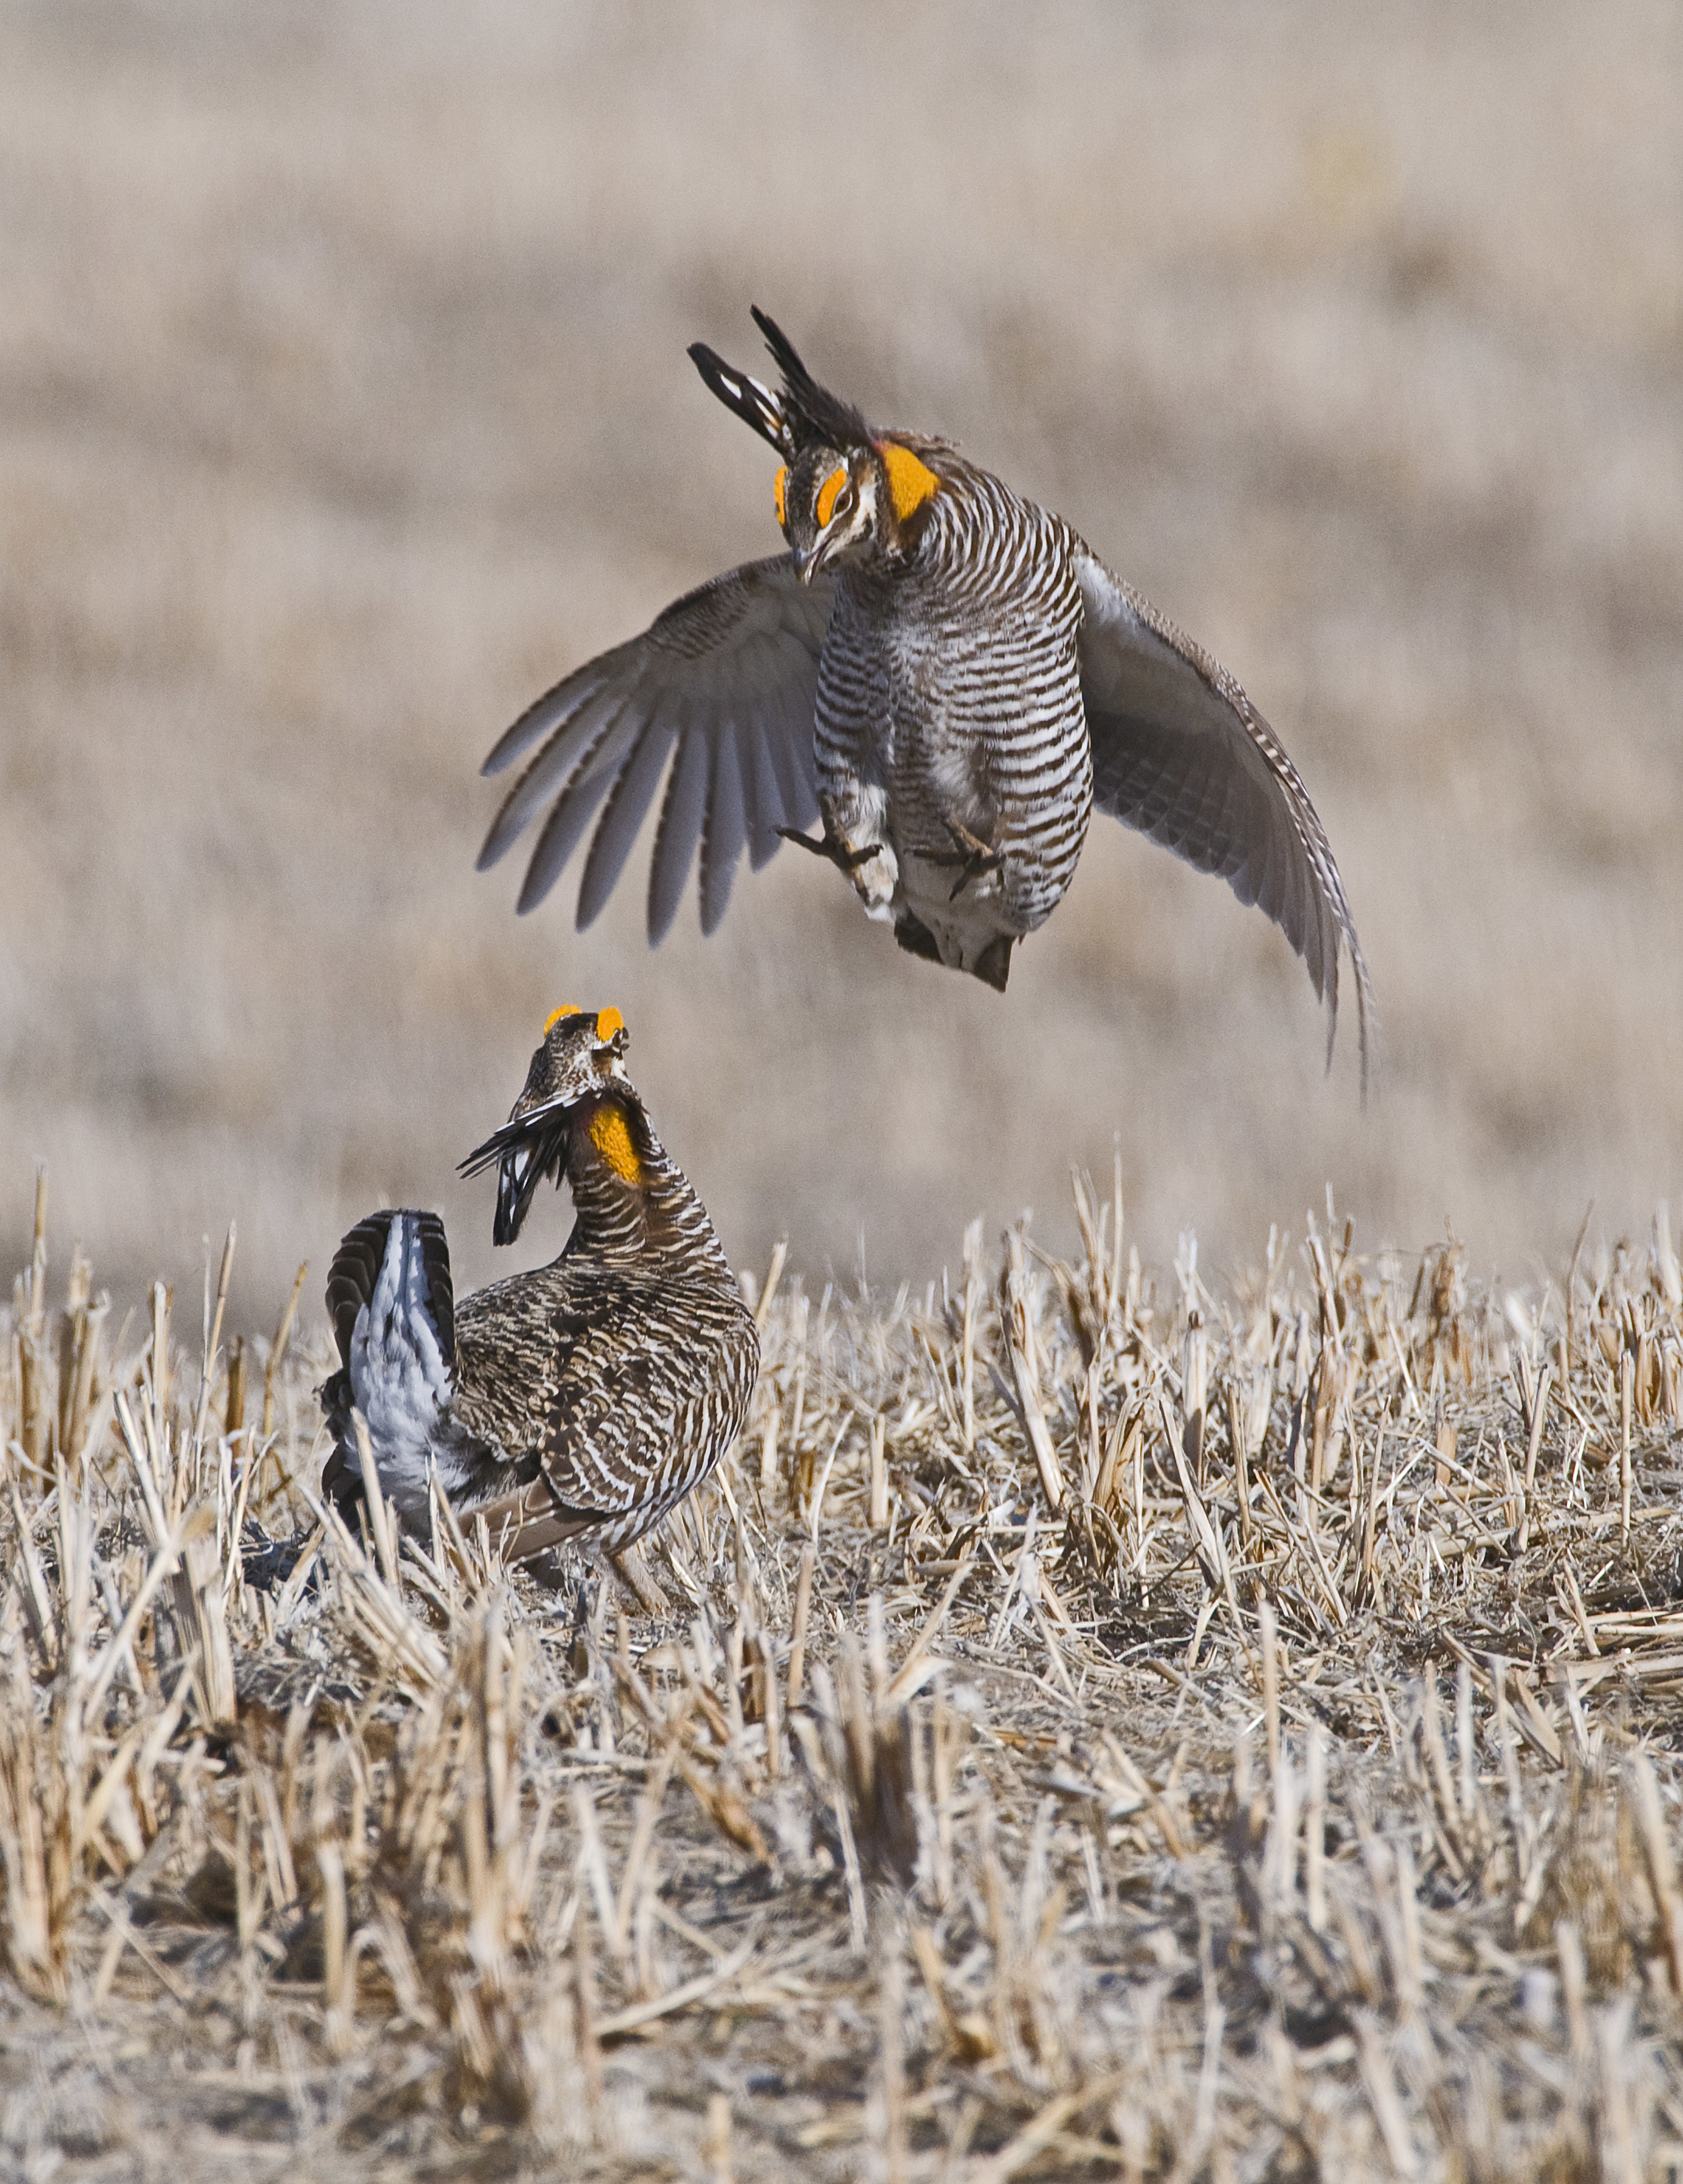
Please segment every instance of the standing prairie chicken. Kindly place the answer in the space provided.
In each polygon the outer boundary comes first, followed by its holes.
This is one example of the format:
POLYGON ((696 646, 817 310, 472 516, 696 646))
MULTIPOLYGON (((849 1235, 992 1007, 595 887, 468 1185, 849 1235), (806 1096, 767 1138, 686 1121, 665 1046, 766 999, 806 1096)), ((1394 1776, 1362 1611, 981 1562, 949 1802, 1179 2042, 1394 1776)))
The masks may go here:
POLYGON ((616 1552, 635 1541, 710 1474, 742 1425, 758 1369, 758 1336, 703 1206, 660 1143, 621 1063, 628 1037, 619 1011, 560 1009, 550 1018, 509 1121, 462 1163, 465 1173, 499 1168, 494 1242, 512 1243, 545 1176, 570 1183, 577 1220, 564 1251, 551 1265, 488 1285, 454 1305, 443 1224, 432 1212, 382 1211, 345 1235, 331 1268, 326 1298, 342 1362, 320 1391, 336 1445, 324 1472, 323 1488, 347 1512, 363 1490, 352 1406, 362 1412, 382 1490, 410 1530, 427 1529, 429 1466, 454 1509, 484 1517, 508 1559, 522 1560, 571 1538, 616 1552))
POLYGON ((581 667, 530 708, 490 752, 488 774, 533 753, 490 828, 478 862, 488 866, 547 805, 519 900, 522 911, 540 901, 595 819, 577 905, 581 928, 599 911, 665 774, 648 900, 650 939, 661 938, 675 913, 699 838, 703 931, 718 923, 743 848, 756 869, 789 834, 839 865, 872 916, 890 922, 901 946, 1005 988, 1015 943, 1043 923, 1071 883, 1094 803, 1230 885, 1280 925, 1335 1017, 1340 943, 1351 950, 1365 1059, 1368 978, 1330 844, 1296 771, 1236 681, 1100 561, 1069 526, 935 438, 879 430, 813 380, 778 327, 755 310, 783 382, 775 393, 697 343, 689 352, 708 387, 781 454, 775 504, 789 551, 729 571, 667 607, 644 634, 581 667))

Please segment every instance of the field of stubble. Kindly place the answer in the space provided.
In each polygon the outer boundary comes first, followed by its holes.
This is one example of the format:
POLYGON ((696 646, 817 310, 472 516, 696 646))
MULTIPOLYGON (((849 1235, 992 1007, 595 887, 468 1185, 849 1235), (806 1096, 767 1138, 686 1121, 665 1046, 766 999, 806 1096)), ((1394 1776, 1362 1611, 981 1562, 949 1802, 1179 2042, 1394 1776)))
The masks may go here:
POLYGON ((374 1204, 439 1205, 469 1280, 492 1271, 482 1206, 453 1165, 505 1112, 543 1016, 560 999, 621 1007, 653 1115, 746 1264, 786 1232, 801 1271, 922 1282, 978 1212, 993 1233, 1030 1205, 1067 1244, 1066 1163, 1108 1171, 1119 1133, 1133 1234, 1162 1264, 1184 1228, 1224 1267, 1334 1195, 1366 1248, 1424 1249, 1452 1222, 1476 1266, 1517 1279, 1568 1251, 1591 1197, 1597 1234, 1643 1236, 1655 1196, 1683 1201, 1683 28, 1669 6, 1583 10, 1062 8, 1026 38, 1011 10, 487 8, 470 29, 438 8, 55 4, 0 21, 0 1235, 25 1254, 36 1157, 50 1161, 56 1213, 125 1300, 157 1274, 187 1283, 236 1217, 235 1306, 254 1318, 374 1204), (827 377, 879 417, 945 432, 1055 508, 1241 677, 1303 770, 1335 844, 1377 983, 1387 1045, 1378 1102, 1361 1109, 1348 1026, 1330 1079, 1307 981, 1262 918, 1103 821, 1058 916, 1021 950, 1007 997, 901 957, 833 874, 788 853, 738 893, 706 945, 688 907, 660 953, 641 939, 641 855, 598 926, 573 933, 571 883, 517 921, 515 868, 471 869, 496 798, 476 765, 534 694, 708 573, 773 545, 770 454, 708 397, 683 353, 694 337, 751 361, 750 300, 773 310, 827 377))
POLYGON ((149 1320, 113 1332, 81 1260, 54 1268, 44 1228, 0 1326, 7 1585, 0 1619, 0 2139, 13 2175, 82 2180, 587 2176, 607 2180, 1412 2179, 1658 2184, 1683 2172, 1683 1280, 1669 1222, 1644 1251, 1585 1251, 1551 1284, 1496 1303, 1451 1250, 1368 1262, 1324 1231, 1242 1290, 1145 1272, 1104 1192, 1079 1189, 1073 1256, 970 1237, 955 1279, 888 1302, 804 1287, 777 1259, 745 1284, 762 1321, 763 1369, 749 1427, 716 1476, 652 1538, 633 1594, 604 1570, 508 1574, 487 1536, 439 1514, 426 1544, 400 1540, 388 1510, 353 1536, 315 1505, 322 1348, 298 1323, 229 1342, 221 1279, 195 1339, 156 1288, 149 1320))

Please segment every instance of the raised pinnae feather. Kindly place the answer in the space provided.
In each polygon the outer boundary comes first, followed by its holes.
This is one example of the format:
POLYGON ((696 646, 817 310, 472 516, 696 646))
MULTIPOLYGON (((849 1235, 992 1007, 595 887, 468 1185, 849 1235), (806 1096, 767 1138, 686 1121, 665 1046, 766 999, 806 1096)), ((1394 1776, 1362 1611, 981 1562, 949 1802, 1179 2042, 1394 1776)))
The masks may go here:
POLYGON ((493 1245, 504 1247, 516 1241, 538 1189, 546 1177, 552 1177, 558 1189, 566 1173, 571 1144, 571 1131, 564 1119, 558 1119, 546 1133, 538 1134, 528 1143, 517 1144, 504 1152, 499 1167, 498 1198, 493 1219, 493 1245))
POLYGON ((784 378, 784 407, 790 415, 796 448, 816 444, 828 445, 841 450, 863 446, 872 438, 872 429, 859 409, 837 397, 811 377, 789 339, 772 320, 756 305, 751 314, 784 378))
POLYGON ((704 343, 691 343, 688 353, 711 392, 787 459, 792 460, 797 450, 797 443, 783 407, 772 393, 749 375, 737 370, 704 343))
POLYGON ((470 1178, 495 1163, 499 1172, 498 1197, 493 1222, 493 1243, 501 1246, 516 1240, 538 1189, 546 1177, 552 1177, 558 1188, 567 1174, 571 1127, 569 1112, 564 1106, 518 1113, 459 1162, 458 1173, 470 1178))

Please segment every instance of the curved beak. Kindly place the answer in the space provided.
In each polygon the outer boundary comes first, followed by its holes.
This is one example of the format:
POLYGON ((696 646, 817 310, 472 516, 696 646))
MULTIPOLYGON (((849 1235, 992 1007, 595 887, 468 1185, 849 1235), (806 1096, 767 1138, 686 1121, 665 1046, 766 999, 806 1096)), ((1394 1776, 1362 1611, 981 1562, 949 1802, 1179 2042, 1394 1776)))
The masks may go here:
POLYGON ((830 543, 827 535, 820 535, 810 549, 804 552, 797 548, 791 548, 791 556, 797 578, 803 583, 810 586, 826 565, 830 554, 830 543))

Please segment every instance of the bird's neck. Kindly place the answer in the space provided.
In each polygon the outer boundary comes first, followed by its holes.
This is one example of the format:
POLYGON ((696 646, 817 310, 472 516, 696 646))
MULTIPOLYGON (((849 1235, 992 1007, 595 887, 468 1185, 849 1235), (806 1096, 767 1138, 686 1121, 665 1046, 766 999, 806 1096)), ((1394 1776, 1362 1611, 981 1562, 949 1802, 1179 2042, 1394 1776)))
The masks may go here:
POLYGON ((575 1120, 567 1171, 577 1220, 567 1251, 621 1264, 648 1256, 694 1262, 727 1274, 724 1256, 704 1209, 683 1173, 666 1155, 635 1096, 614 1092, 579 1112, 575 1120))

